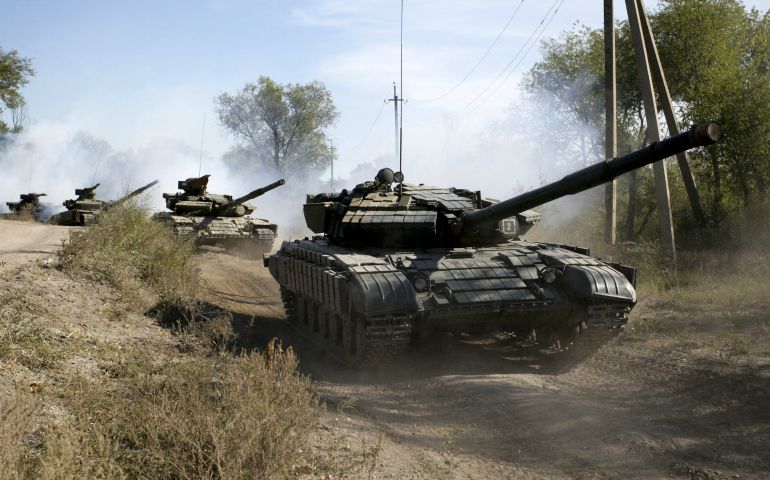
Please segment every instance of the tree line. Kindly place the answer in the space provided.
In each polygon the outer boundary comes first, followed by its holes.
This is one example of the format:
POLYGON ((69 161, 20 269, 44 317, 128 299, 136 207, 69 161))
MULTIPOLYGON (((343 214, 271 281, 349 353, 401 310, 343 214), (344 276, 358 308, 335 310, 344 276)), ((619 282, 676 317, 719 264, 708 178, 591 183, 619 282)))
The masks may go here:
MULTIPOLYGON (((717 228, 728 226, 732 217, 767 214, 770 177, 770 13, 749 9, 737 0, 662 0, 650 20, 681 128, 707 120, 718 120, 727 132, 727 140, 719 145, 691 153, 692 166, 710 223, 717 228)), ((330 92, 322 82, 281 84, 266 76, 262 76, 233 93, 224 92, 214 100, 219 120, 238 142, 223 158, 234 170, 267 170, 286 175, 316 175, 330 164, 333 154, 324 132, 340 117, 330 92)), ((604 159, 604 49, 602 29, 578 26, 540 44, 541 58, 526 74, 522 84, 530 101, 548 114, 537 116, 542 123, 525 141, 547 141, 560 158, 554 160, 575 168, 604 159)), ((617 27, 618 110, 619 155, 641 147, 646 143, 647 129, 628 22, 622 21, 617 27)), ((619 235, 621 240, 644 240, 656 238, 652 171, 648 167, 621 178, 619 235)), ((0 115, 5 109, 12 113, 10 125, 0 120, 0 137, 23 129, 24 99, 20 91, 34 73, 31 61, 14 51, 0 50, 0 115)), ((674 222, 678 231, 697 230, 677 168, 670 168, 674 222)))
MULTIPOLYGON (((711 227, 728 227, 731 218, 761 214, 767 224, 768 186, 770 179, 770 13, 747 8, 737 0, 662 0, 650 19, 680 125, 684 128, 706 120, 715 120, 721 123, 727 133, 726 141, 719 145, 690 153, 692 165, 711 227)), ((551 121, 571 137, 560 151, 571 157, 576 166, 604 159, 604 46, 602 29, 578 26, 556 38, 544 41, 541 46, 542 57, 525 76, 523 84, 531 100, 548 106, 551 121)), ((618 145, 620 154, 642 147, 646 141, 647 128, 628 21, 617 24, 618 145)), ((657 230, 648 220, 655 203, 651 167, 627 175, 621 179, 619 236, 624 240, 656 238, 657 230)), ((670 168, 674 220, 678 229, 684 231, 696 229, 695 220, 687 202, 678 169, 670 168)))

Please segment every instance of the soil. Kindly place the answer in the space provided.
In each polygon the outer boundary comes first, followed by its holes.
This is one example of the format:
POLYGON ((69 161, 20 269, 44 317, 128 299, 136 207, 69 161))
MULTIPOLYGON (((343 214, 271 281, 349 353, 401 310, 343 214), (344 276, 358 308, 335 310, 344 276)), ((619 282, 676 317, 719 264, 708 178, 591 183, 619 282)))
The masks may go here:
MULTIPOLYGON (((506 345, 505 336, 476 338, 444 336, 398 362, 376 370, 354 371, 339 365, 286 324, 277 286, 261 262, 209 250, 198 257, 207 289, 203 299, 232 312, 240 348, 260 348, 276 336, 298 353, 303 372, 313 378, 323 411, 320 424, 311 441, 310 462, 303 470, 306 478, 364 478, 687 479, 770 478, 770 299, 762 298, 737 312, 675 307, 670 303, 640 290, 640 303, 631 315, 635 326, 569 373, 555 374, 500 353, 506 345)), ((47 259, 70 230, 66 228, 0 220, 0 269, 14 269, 16 278, 31 284, 30 288, 75 301, 78 286, 61 273, 37 273, 41 259, 47 259)), ((95 317, 90 319, 64 318, 58 328, 66 333, 65 323, 113 340, 155 342, 158 348, 172 348, 171 334, 141 315, 122 322, 116 334, 115 325, 95 317)), ((96 312, 111 300, 105 297, 89 308, 96 312)))

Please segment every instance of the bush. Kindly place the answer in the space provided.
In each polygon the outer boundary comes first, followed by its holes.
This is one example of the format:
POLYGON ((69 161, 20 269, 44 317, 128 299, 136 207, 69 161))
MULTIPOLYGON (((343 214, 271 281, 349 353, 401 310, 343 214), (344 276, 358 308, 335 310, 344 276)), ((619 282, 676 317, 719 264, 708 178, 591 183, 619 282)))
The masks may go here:
POLYGON ((159 365, 157 356, 142 350, 120 354, 113 372, 120 382, 109 384, 91 381, 84 377, 75 378, 58 393, 66 413, 52 417, 28 394, 21 394, 7 402, 0 401, 0 478, 84 479, 88 478, 223 479, 281 478, 302 462, 309 432, 316 427, 319 411, 310 380, 298 374, 296 358, 291 351, 283 352, 270 346, 266 354, 253 353, 235 357, 189 357, 159 365))
POLYGON ((66 270, 86 275, 95 280, 111 284, 129 299, 138 300, 149 295, 155 296, 155 300, 167 302, 188 302, 194 300, 198 287, 198 273, 191 260, 195 249, 192 242, 179 240, 168 227, 149 218, 147 209, 137 204, 128 203, 107 211, 99 216, 96 224, 87 228, 82 232, 73 233, 69 241, 65 242, 59 254, 62 267, 66 270))
POLYGON ((121 378, 121 387, 109 392, 87 384, 69 393, 75 415, 86 417, 99 434, 115 439, 121 447, 116 461, 130 478, 172 478, 211 479, 272 478, 287 472, 303 460, 303 450, 309 433, 316 425, 319 412, 309 379, 297 373, 297 361, 292 352, 281 352, 270 347, 271 354, 250 353, 235 357, 221 356, 191 357, 157 366, 146 352, 120 359, 115 371, 121 378))

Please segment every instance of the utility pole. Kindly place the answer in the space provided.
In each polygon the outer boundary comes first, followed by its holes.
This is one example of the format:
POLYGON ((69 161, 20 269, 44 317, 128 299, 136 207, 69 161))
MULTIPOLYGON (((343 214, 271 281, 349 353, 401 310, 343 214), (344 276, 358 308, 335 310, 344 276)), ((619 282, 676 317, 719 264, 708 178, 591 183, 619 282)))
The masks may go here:
POLYGON ((399 117, 398 106, 399 102, 403 102, 403 99, 398 97, 396 88, 396 84, 397 83, 393 82, 393 97, 385 101, 394 103, 395 119, 395 151, 396 159, 399 160, 400 158, 400 150, 399 117))
POLYGON ((334 148, 333 139, 330 139, 331 163, 331 192, 335 192, 334 185, 334 148))
MULTIPOLYGON (((626 4, 630 28, 636 61, 648 130, 648 139, 652 142, 660 141, 660 132, 655 101, 655 97, 649 59, 645 41, 643 37, 640 12, 641 0, 626 0, 626 4)), ((670 204, 670 195, 665 160, 653 163, 657 209, 659 214, 663 252, 672 266, 676 270, 676 256, 674 232, 670 204)))
MULTIPOLYGON (((680 134, 673 109, 671 97, 649 21, 641 0, 637 0, 637 7, 639 12, 641 26, 647 52, 650 59, 654 79, 659 91, 659 98, 669 131, 670 135, 674 136, 680 134)), ((706 226, 706 217, 695 181, 689 163, 689 155, 685 152, 681 152, 676 156, 691 208, 696 219, 701 226, 706 226)))
MULTIPOLYGON (((605 67, 604 73, 605 93, 605 158, 608 162, 617 155, 617 117, 616 74, 615 33, 613 5, 613 0, 604 0, 604 33, 605 67)), ((616 241, 617 215, 617 179, 605 185, 605 242, 609 245, 614 245, 616 241)))

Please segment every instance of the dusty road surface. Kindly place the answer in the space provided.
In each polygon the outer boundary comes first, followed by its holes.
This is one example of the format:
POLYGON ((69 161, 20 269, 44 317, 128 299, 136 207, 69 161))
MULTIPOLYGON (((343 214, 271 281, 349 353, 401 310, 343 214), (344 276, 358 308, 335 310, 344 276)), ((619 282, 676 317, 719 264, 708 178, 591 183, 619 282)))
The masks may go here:
MULTIPOLYGON (((287 325, 276 285, 261 262, 210 251, 199 255, 206 300, 232 312, 241 347, 261 348, 275 335, 297 351, 303 371, 313 378, 324 412, 311 441, 310 464, 300 470, 303 478, 368 478, 695 479, 770 479, 770 300, 767 284, 730 277, 704 281, 701 290, 684 291, 676 297, 651 295, 640 289, 641 301, 633 313, 634 328, 573 371, 557 375, 514 358, 504 336, 479 338, 445 336, 399 361, 375 370, 355 371, 340 366, 287 325)), ((70 228, 0 220, 0 297, 17 302, 44 331, 37 358, 52 349, 67 351, 67 362, 42 372, 17 361, 12 368, 0 363, 0 394, 21 386, 56 384, 88 371, 97 377, 102 368, 88 347, 116 355, 135 343, 171 355, 178 340, 143 315, 119 311, 116 294, 102 285, 84 282, 51 268, 42 268, 33 261, 53 254, 70 228)))
POLYGON ((767 297, 734 314, 702 310, 680 312, 655 297, 644 297, 634 313, 636 328, 569 373, 554 375, 501 356, 505 339, 441 338, 435 348, 422 348, 400 362, 374 371, 353 371, 342 368, 286 325, 275 284, 261 263, 221 254, 204 254, 201 271, 210 288, 206 299, 234 312, 243 346, 261 346, 272 336, 278 336, 297 350, 304 371, 313 377, 326 412, 312 442, 318 468, 307 471, 308 478, 430 478, 722 479, 733 478, 770 478, 770 318, 767 297))
POLYGON ((16 221, 0 219, 0 269, 12 268, 34 259, 55 253, 61 245, 62 241, 68 237, 73 227, 55 226, 29 221, 16 221))

